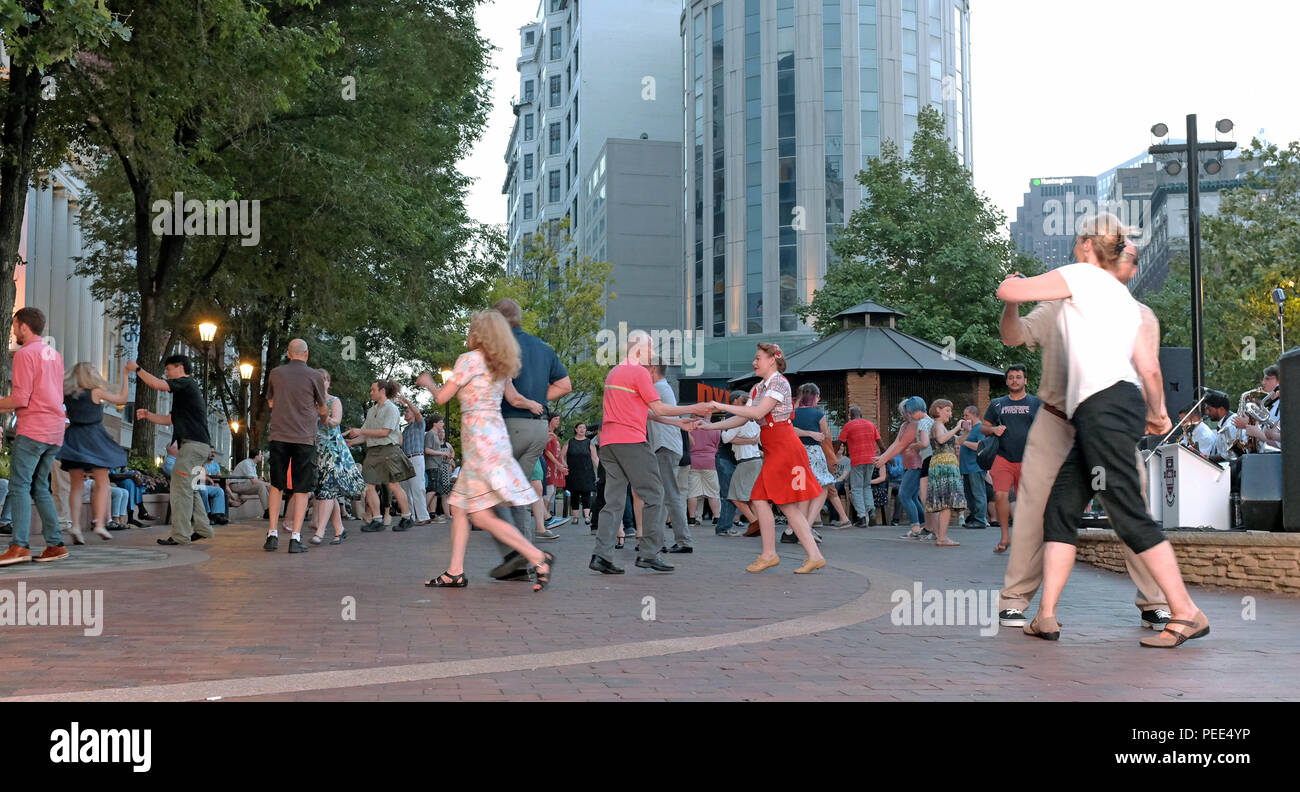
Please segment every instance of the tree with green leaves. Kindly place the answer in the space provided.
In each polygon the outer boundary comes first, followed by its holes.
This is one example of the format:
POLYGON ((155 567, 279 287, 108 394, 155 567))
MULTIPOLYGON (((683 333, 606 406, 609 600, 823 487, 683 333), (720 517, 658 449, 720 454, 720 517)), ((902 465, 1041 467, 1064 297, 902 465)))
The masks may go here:
POLYGON ((998 327, 1002 304, 994 296, 998 284, 1013 271, 1036 275, 1040 267, 1034 259, 1021 255, 1001 229, 1006 217, 974 187, 970 172, 961 163, 944 133, 944 118, 932 106, 922 109, 909 154, 905 158, 895 143, 885 140, 880 157, 872 157, 857 178, 868 196, 831 243, 832 255, 824 285, 809 304, 795 310, 824 337, 841 330, 835 314, 870 299, 906 313, 899 329, 935 343, 951 336, 957 353, 999 368, 1021 361, 1030 369, 1031 382, 1037 379, 1040 362, 1035 354, 1002 346, 998 327))
MULTIPOLYGON (((3 104, 3 120, 0 129, 0 338, 9 338, 16 296, 14 278, 28 191, 34 171, 52 168, 67 159, 72 130, 46 111, 54 103, 69 101, 68 93, 59 91, 59 81, 78 66, 79 57, 132 37, 121 17, 109 12, 102 0, 69 0, 58 4, 40 0, 0 0, 0 41, 10 60, 8 78, 0 83, 0 100, 3 104)), ((10 362, 8 355, 0 355, 0 383, 8 382, 10 362)))
POLYGON ((523 329, 549 344, 567 369, 572 383, 572 391, 551 407, 567 422, 579 420, 594 422, 600 419, 604 380, 609 367, 598 360, 596 355, 607 303, 617 295, 607 290, 611 282, 612 264, 586 256, 564 255, 574 247, 567 218, 558 223, 553 234, 536 233, 526 245, 520 271, 499 277, 489 290, 488 305, 506 296, 517 301, 524 312, 523 329))
MULTIPOLYGON (((220 91, 205 87, 190 96, 182 83, 196 64, 185 63, 180 77, 151 72, 147 62, 131 63, 141 82, 176 80, 177 108, 201 107, 203 112, 172 112, 159 123, 168 130, 187 129, 184 146, 166 145, 133 154, 100 125, 112 157, 90 182, 95 199, 88 234, 102 245, 80 268, 96 278, 97 295, 112 301, 118 316, 141 321, 141 361, 164 355, 179 339, 192 342, 192 328, 204 318, 214 318, 239 359, 214 361, 213 407, 239 410, 232 369, 242 358, 256 365, 249 434, 257 442, 270 418, 262 394, 271 368, 279 364, 289 339, 301 335, 312 349, 313 361, 333 364, 333 391, 348 403, 365 401, 369 380, 403 361, 433 362, 451 352, 467 307, 480 302, 500 258, 499 232, 468 221, 462 200, 469 181, 454 167, 482 129, 486 104, 484 77, 488 48, 473 23, 474 0, 433 0, 399 3, 290 2, 285 0, 244 21, 213 50, 245 50, 220 91), (151 167, 168 176, 153 179, 151 189, 165 197, 174 186, 196 196, 259 201, 258 244, 245 246, 238 237, 161 234, 156 255, 140 232, 140 171, 151 167)), ((126 88, 114 88, 102 102, 130 109, 138 97, 126 88)), ((231 24, 242 18, 228 7, 231 24)))
MULTIPOLYGON (((1247 175, 1240 187, 1221 192, 1218 213, 1203 218, 1203 312, 1204 377, 1206 386, 1228 393, 1233 398, 1259 383, 1263 369, 1281 353, 1277 308, 1269 297, 1274 288, 1283 288, 1288 294, 1284 319, 1293 332, 1291 346, 1299 339, 1300 300, 1296 299, 1296 261, 1300 259, 1300 141, 1282 147, 1254 139, 1241 158, 1261 166, 1247 175)), ((1191 346, 1191 295, 1189 261, 1185 250, 1172 258, 1169 275, 1159 292, 1142 297, 1160 319, 1163 346, 1191 346)))

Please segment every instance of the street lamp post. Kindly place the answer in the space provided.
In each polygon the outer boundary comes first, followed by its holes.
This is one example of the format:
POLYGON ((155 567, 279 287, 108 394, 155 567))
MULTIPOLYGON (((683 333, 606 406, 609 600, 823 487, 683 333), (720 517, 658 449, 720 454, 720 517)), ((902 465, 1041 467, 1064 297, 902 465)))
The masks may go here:
MULTIPOLYGON (((1203 388, 1204 352, 1202 329, 1202 312, 1203 296, 1201 276, 1200 247, 1199 175, 1201 166, 1198 158, 1203 151, 1228 151, 1236 148, 1236 142, 1202 142, 1198 140, 1196 113, 1186 116, 1187 139, 1185 144, 1155 144, 1148 148, 1150 154, 1186 154, 1188 170, 1188 222, 1192 328, 1194 394, 1200 394, 1203 388)), ((1151 130, 1156 137, 1163 138, 1168 134, 1168 126, 1158 122, 1151 130)), ((1215 124, 1218 132, 1229 133, 1233 127, 1231 120, 1223 119, 1215 124)), ((1218 172, 1221 166, 1217 159, 1206 162, 1206 171, 1212 175, 1218 172)), ((1171 175, 1176 175, 1178 171, 1170 168, 1171 175)))
POLYGON ((239 373, 242 385, 241 394, 244 407, 244 414, 246 431, 245 435, 246 439, 244 453, 245 458, 252 456, 251 439, 249 432, 251 428, 251 402, 250 383, 254 370, 253 364, 243 361, 239 366, 239 373))

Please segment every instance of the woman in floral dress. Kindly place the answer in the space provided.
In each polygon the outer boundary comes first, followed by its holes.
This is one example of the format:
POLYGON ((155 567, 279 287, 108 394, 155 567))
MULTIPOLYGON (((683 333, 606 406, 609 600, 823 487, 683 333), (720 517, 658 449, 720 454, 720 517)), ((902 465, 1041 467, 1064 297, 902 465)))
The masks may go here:
POLYGON ((952 418, 952 402, 945 399, 937 399, 930 405, 929 414, 934 420, 930 440, 932 451, 925 502, 926 514, 935 516, 936 546, 944 547, 959 546, 958 542, 948 539, 947 534, 949 522, 953 511, 959 512, 967 507, 956 449, 959 444, 964 441, 970 430, 963 420, 949 430, 946 425, 952 418))
POLYGON ((313 514, 315 529, 311 544, 321 544, 327 522, 332 521, 334 529, 334 537, 330 544, 339 545, 346 537, 346 531, 343 526, 339 499, 351 496, 344 484, 344 476, 355 463, 339 427, 342 420, 342 401, 328 393, 331 382, 330 373, 324 369, 316 369, 321 376, 329 409, 328 417, 319 418, 316 440, 317 462, 317 484, 314 494, 313 514))
POLYGON ((459 356, 449 380, 438 390, 429 371, 421 374, 416 384, 431 390, 440 405, 457 396, 462 410, 462 468, 448 501, 452 510, 451 559, 446 573, 425 582, 430 587, 465 587, 464 560, 471 522, 525 557, 536 570, 534 591, 541 591, 549 584, 555 557, 536 548, 514 526, 493 515, 492 507, 501 503, 524 506, 533 504, 539 498, 515 459, 500 409, 503 396, 513 405, 540 415, 545 407, 518 394, 510 380, 520 370, 520 348, 502 314, 491 310, 474 313, 465 345, 470 351, 459 356))

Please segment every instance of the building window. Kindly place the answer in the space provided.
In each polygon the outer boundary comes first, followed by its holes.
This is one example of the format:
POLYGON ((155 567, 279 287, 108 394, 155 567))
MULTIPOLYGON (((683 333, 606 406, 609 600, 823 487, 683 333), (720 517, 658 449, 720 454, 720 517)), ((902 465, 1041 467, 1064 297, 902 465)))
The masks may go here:
POLYGON ((712 107, 712 151, 713 173, 712 210, 712 256, 713 260, 712 333, 714 337, 726 336, 726 255, 725 222, 725 169, 724 120, 725 108, 723 63, 724 57, 723 3, 716 3, 711 7, 712 107))
POLYGON ((797 301, 798 281, 797 258, 797 232, 793 226, 797 200, 795 116, 794 0, 777 0, 777 26, 778 48, 777 56, 778 170, 778 224, 779 329, 784 332, 797 330, 797 320, 793 312, 797 301))
POLYGON ((549 125, 549 154, 559 154, 562 148, 560 124, 556 122, 549 125))
POLYGON ((524 88, 524 102, 531 102, 534 98, 535 91, 534 90, 534 81, 531 79, 525 81, 524 88))
POLYGON ((561 0, 550 0, 550 11, 553 13, 557 12, 562 9, 560 8, 561 0))
POLYGON ((552 75, 549 79, 549 107, 558 107, 561 102, 561 79, 559 75, 552 75))
POLYGON ((557 60, 561 58, 562 52, 562 29, 558 26, 550 29, 550 60, 557 60))
POLYGON ((531 220, 534 215, 534 206, 532 192, 523 195, 523 218, 526 220, 531 220))
POLYGON ((694 115, 693 165, 694 187, 693 215, 693 235, 690 239, 693 246, 694 259, 693 328, 702 332, 705 328, 705 315, 704 198, 705 173, 704 158, 704 14, 702 10, 693 18, 693 57, 694 115))
POLYGON ((533 179, 534 171, 534 155, 530 153, 524 155, 523 178, 525 181, 529 181, 533 179))
POLYGON ((763 331, 762 305, 763 301, 762 189, 761 110, 761 88, 760 65, 761 51, 760 0, 745 0, 745 49, 744 53, 745 107, 745 232, 746 246, 745 257, 746 333, 757 334, 763 331))
POLYGON ((525 33, 525 42, 524 40, 525 47, 532 47, 535 43, 535 32, 530 30, 525 33))
POLYGON ((548 203, 556 203, 561 200, 560 183, 560 173, 558 170, 548 171, 548 203))
POLYGON ((529 113, 524 115, 524 141, 532 141, 534 137, 534 118, 533 114, 529 113))

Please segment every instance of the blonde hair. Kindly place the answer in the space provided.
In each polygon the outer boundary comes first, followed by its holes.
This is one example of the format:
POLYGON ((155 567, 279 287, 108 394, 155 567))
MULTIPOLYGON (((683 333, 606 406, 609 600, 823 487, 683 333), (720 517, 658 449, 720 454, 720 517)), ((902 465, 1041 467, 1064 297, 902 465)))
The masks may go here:
POLYGON ((495 310, 477 311, 472 317, 467 339, 467 349, 472 350, 479 350, 484 358, 486 366, 493 381, 506 377, 514 377, 521 369, 521 354, 519 345, 503 315, 495 310))
POLYGON ((937 419, 939 416, 939 411, 944 407, 952 407, 953 403, 951 401, 944 399, 936 399, 931 404, 929 410, 930 417, 937 419))
POLYGON ((65 396, 70 395, 79 390, 90 390, 97 388, 108 390, 109 385, 94 365, 88 362, 80 362, 75 364, 65 377, 63 389, 65 396))
POLYGON ((1114 214, 1102 213, 1094 216, 1086 216, 1077 223, 1077 235, 1080 240, 1089 240, 1098 264, 1108 271, 1115 271, 1127 241, 1126 237, 1133 232, 1132 228, 1122 223, 1114 214))

